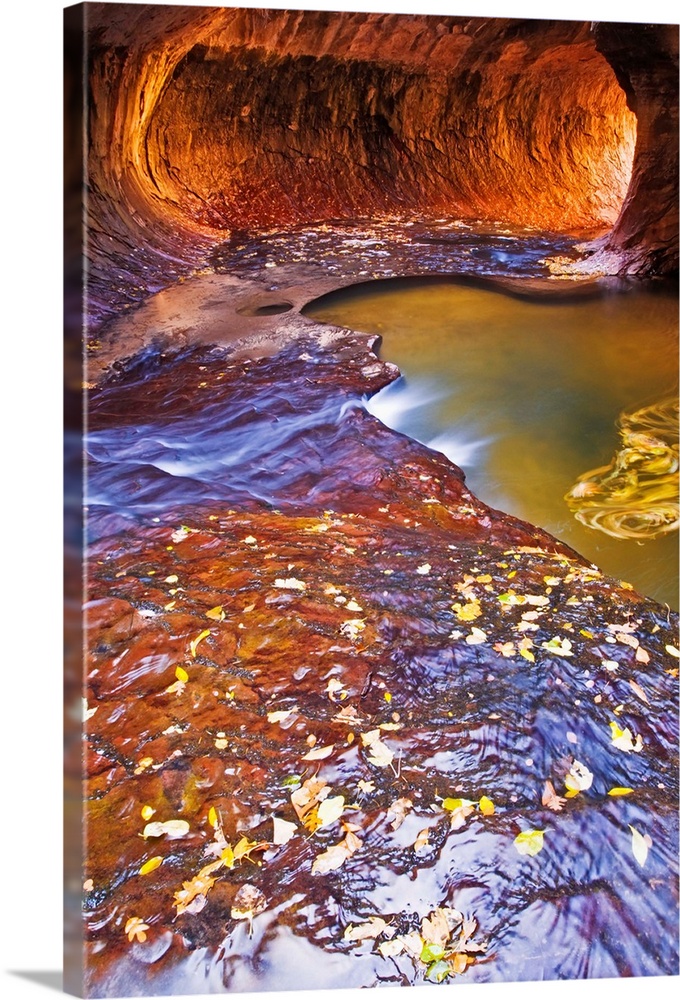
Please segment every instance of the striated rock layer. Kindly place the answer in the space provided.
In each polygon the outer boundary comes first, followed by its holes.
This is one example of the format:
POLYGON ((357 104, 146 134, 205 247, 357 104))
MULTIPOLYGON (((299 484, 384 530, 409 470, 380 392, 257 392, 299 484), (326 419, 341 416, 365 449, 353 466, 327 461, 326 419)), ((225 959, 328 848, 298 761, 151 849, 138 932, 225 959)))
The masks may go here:
POLYGON ((87 169, 90 272, 90 323, 126 302, 134 302, 195 266, 226 230, 325 219, 414 213, 494 220, 592 236, 615 227, 608 243, 608 270, 664 274, 677 268, 677 40, 673 27, 593 25, 571 22, 106 4, 84 4, 88 56, 89 152, 87 169))

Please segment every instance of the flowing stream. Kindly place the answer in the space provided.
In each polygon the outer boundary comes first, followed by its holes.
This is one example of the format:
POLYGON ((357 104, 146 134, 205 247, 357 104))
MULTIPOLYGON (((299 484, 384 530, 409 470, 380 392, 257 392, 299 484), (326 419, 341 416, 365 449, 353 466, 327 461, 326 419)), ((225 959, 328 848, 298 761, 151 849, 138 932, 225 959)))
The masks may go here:
POLYGON ((663 427, 655 426, 651 473, 645 477, 641 464, 647 456, 634 455, 629 476, 601 485, 608 466, 624 444, 618 426, 623 416, 677 398, 677 298, 671 291, 646 288, 579 297, 523 298, 450 280, 405 280, 360 286, 328 295, 305 309, 309 317, 383 336, 382 356, 398 365, 404 376, 368 402, 369 410, 389 426, 441 451, 464 470, 469 488, 486 503, 542 527, 575 548, 609 574, 628 581, 639 591, 678 608, 677 512, 677 427, 671 406, 662 413, 663 427), (613 503, 637 510, 623 525, 592 526, 591 510, 599 504, 606 510, 613 503), (670 501, 671 515, 640 529, 638 519, 670 501), (564 495, 591 470, 601 470, 599 478, 586 477, 588 483, 568 505, 564 495), (666 445, 668 461, 659 460, 659 438, 666 445), (574 516, 585 509, 586 524, 574 516))

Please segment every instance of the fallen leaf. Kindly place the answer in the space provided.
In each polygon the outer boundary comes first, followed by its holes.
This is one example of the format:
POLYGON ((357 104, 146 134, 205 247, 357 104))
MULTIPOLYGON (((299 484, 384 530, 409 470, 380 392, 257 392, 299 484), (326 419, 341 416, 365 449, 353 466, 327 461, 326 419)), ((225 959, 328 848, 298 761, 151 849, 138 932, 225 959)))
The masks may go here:
POLYGON ((542 796, 542 804, 553 811, 558 812, 562 810, 565 803, 566 803, 566 799, 558 795, 557 794, 551 781, 550 780, 546 780, 542 796))
POLYGON ((458 913, 450 908, 440 907, 430 912, 428 916, 421 918, 421 936, 426 945, 444 947, 448 941, 452 931, 459 921, 453 918, 458 913))
POLYGON ((610 796, 614 797, 625 796, 634 792, 634 788, 616 786, 610 789, 607 793, 610 796))
POLYGON ((164 860, 162 856, 154 856, 142 865, 139 871, 139 875, 146 875, 154 871, 162 864, 164 860))
POLYGON ((470 961, 470 958, 467 954, 460 952, 453 955, 451 959, 454 974, 462 974, 465 970, 470 961))
POLYGON ((363 610, 363 609, 353 598, 345 604, 345 609, 354 612, 359 612, 363 610))
POLYGON ((341 701, 348 697, 348 693, 345 689, 343 683, 336 678, 330 678, 326 687, 326 692, 330 700, 334 702, 341 701))
POLYGON ((357 782, 357 786, 360 791, 365 794, 369 794, 375 791, 375 784, 371 781, 366 781, 361 779, 357 782))
POLYGON ((572 651, 572 644, 570 640, 566 638, 554 637, 547 642, 542 642, 541 646, 550 652, 556 655, 566 657, 570 657, 574 655, 572 651))
POLYGON ((189 681, 189 676, 187 672, 183 667, 178 665, 175 670, 175 676, 178 681, 185 683, 189 681))
POLYGON ((431 569, 431 565, 429 563, 425 563, 418 566, 415 572, 420 575, 426 575, 430 573, 431 569))
POLYGON ((361 941, 369 939, 374 939, 381 935, 387 926, 387 922, 382 917, 371 917, 367 922, 355 926, 350 923, 346 928, 343 935, 343 939, 347 941, 361 941))
POLYGON ((141 810, 141 816, 144 821, 148 821, 155 813, 157 811, 148 805, 144 805, 141 810))
POLYGON ((256 887, 247 883, 240 887, 234 898, 231 908, 231 918, 238 920, 248 920, 249 924, 249 936, 252 936, 252 927, 254 917, 265 910, 267 905, 267 900, 263 893, 256 887))
POLYGON ((306 591, 306 583, 298 579, 292 577, 283 579, 279 578, 274 580, 274 587, 281 589, 286 589, 300 591, 306 591))
POLYGON ((287 719, 297 711, 297 709, 291 709, 289 710, 285 710, 275 711, 267 713, 267 720, 271 723, 279 723, 284 721, 287 719))
POLYGON ((680 658, 680 650, 672 644, 666 644, 665 649, 669 654, 677 658, 680 658))
POLYGON ((640 734, 637 734, 634 741, 631 731, 628 727, 621 729, 616 722, 609 722, 612 733, 612 744, 626 753, 631 751, 640 752, 643 748, 643 743, 640 734))
POLYGON ((211 634, 209 628, 201 632, 197 637, 190 642, 190 649, 192 657, 195 658, 197 654, 196 653, 197 647, 201 641, 211 634))
POLYGON ((340 795, 327 798, 320 803, 317 810, 318 828, 329 825, 338 820, 345 808, 345 801, 344 796, 340 795))
POLYGON ((225 615, 222 604, 215 607, 205 612, 205 617, 209 617, 207 618, 218 621, 224 621, 225 615))
POLYGON ((383 958, 397 957, 399 955, 404 951, 404 944, 400 937, 395 938, 378 944, 378 951, 383 958))
POLYGON ((473 621, 482 615, 482 608, 478 600, 473 600, 463 605, 459 603, 452 605, 452 609, 456 615, 459 621, 469 622, 473 621))
POLYGON ((650 662, 650 657, 648 652, 640 646, 636 650, 635 660, 639 662, 646 664, 650 662))
POLYGON ((493 649, 500 653, 505 657, 511 657, 515 655, 517 651, 514 642, 509 641, 505 642, 498 642, 494 644, 493 649))
POLYGON ((363 619, 351 619, 343 622, 340 627, 340 632, 347 637, 353 640, 365 629, 365 624, 363 619))
POLYGON ((390 823, 392 830, 396 831, 403 823, 409 810, 413 807, 413 801, 407 798, 403 797, 392 802, 388 808, 387 817, 389 821, 391 816, 393 818, 390 823))
POLYGON ((486 796, 482 796, 479 801, 479 808, 481 813, 485 816, 489 816, 493 815, 495 811, 495 807, 493 802, 490 798, 486 796))
POLYGON ((149 930, 149 925, 144 922, 141 918, 134 916, 128 919, 125 925, 124 932, 131 943, 134 937, 141 943, 145 942, 147 938, 146 931, 149 930))
POLYGON ((222 862, 218 861, 201 870, 195 877, 190 880, 183 882, 183 888, 174 893, 174 902, 178 916, 186 912, 197 913, 201 911, 206 904, 208 893, 216 881, 215 877, 210 874, 209 869, 215 870, 215 865, 221 868, 222 862))
POLYGON ((647 704, 649 704, 649 700, 646 694, 641 686, 637 682, 633 680, 629 680, 629 684, 637 696, 643 701, 647 704))
POLYGON ((304 821, 305 816, 321 801, 330 794, 330 786, 322 779, 313 777, 306 780, 301 787, 295 790, 291 795, 291 802, 300 820, 304 821))
POLYGON ((414 851, 417 853, 425 850, 429 848, 429 828, 425 828, 419 832, 413 845, 414 851))
POLYGON ((370 750, 370 752, 367 757, 368 761, 378 767, 385 767, 390 765, 394 757, 394 753, 380 740, 381 730, 375 729, 367 733, 361 735, 362 745, 370 750))
POLYGON ((445 798, 442 803, 442 807, 451 813, 450 826, 450 830, 457 830, 463 828, 466 824, 468 816, 474 812, 475 805, 472 801, 460 798, 445 798))
POLYGON ((634 856, 640 865, 644 867, 648 854, 648 844, 647 840, 636 828, 629 824, 632 836, 632 849, 634 856))
POLYGON ((516 849, 521 855, 535 856, 544 848, 544 831, 540 830, 528 830, 522 832, 516 836, 513 842, 516 849))
POLYGON ((186 820, 169 820, 164 822, 153 822, 146 825, 142 834, 144 839, 166 835, 168 839, 180 839, 184 837, 189 833, 190 825, 186 820))
POLYGON ((342 866, 348 858, 352 856, 361 845, 362 841, 353 832, 348 832, 343 840, 336 845, 330 847, 316 858, 312 867, 312 875, 325 874, 342 866))
POLYGON ((285 844, 295 835, 297 828, 295 824, 277 817, 273 817, 273 824, 274 830, 272 843, 277 846, 285 844))
POLYGON ((332 753, 335 745, 333 744, 321 747, 315 747, 300 759, 307 761, 321 760, 329 757, 332 753))
POLYGON ((452 964, 451 966, 448 961, 441 959, 432 963, 427 970, 426 977, 430 982, 441 983, 453 972, 452 964))
POLYGON ((581 791, 587 790, 591 787, 593 780, 593 774, 585 765, 575 759, 572 765, 564 780, 566 788, 573 794, 577 794, 581 791))
POLYGON ((480 644, 485 642, 487 638, 487 634, 483 630, 473 626, 470 633, 465 638, 465 642, 470 645, 480 644))

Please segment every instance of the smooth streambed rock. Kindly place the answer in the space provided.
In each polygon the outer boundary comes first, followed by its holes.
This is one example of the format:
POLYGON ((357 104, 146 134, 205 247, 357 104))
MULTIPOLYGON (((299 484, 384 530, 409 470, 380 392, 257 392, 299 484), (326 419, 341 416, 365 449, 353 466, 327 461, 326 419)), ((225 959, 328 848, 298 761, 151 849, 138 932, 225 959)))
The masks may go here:
POLYGON ((422 931, 424 919, 443 906, 458 909, 467 919, 468 982, 677 973, 677 657, 672 653, 677 616, 600 573, 542 531, 485 507, 465 489, 463 474, 446 459, 384 427, 359 405, 360 397, 391 380, 396 372, 375 357, 370 338, 326 329, 324 341, 303 335, 277 353, 245 363, 227 350, 199 348, 128 367, 91 394, 92 490, 88 604, 86 946, 92 995, 419 983, 433 964, 403 953, 390 959, 378 951, 387 936, 354 941, 346 929, 382 917, 398 937, 422 931), (212 408, 206 433, 224 444, 222 472, 211 480, 189 467, 174 497, 144 469, 145 442, 180 439, 201 398, 212 408), (340 811, 315 830, 302 824, 292 796, 311 778, 322 784, 340 811), (185 835, 142 837, 147 821, 188 823, 185 835), (518 852, 516 837, 542 830, 542 849, 532 857, 518 852), (204 872, 245 837, 253 853, 204 872), (245 887, 256 902, 251 937, 238 905, 245 887), (327 850, 350 844, 338 867, 325 870, 327 850), (290 840, 275 845, 274 818, 289 824, 290 840), (228 442, 243 447, 243 459, 230 464, 228 442), (575 774, 583 787, 574 797, 565 797, 575 774))

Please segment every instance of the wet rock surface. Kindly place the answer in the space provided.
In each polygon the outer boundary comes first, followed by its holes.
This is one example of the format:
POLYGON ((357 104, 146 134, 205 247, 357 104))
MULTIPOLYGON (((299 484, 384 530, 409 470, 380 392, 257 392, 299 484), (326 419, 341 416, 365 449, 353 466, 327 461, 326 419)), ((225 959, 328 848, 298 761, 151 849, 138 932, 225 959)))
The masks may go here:
POLYGON ((550 536, 481 505, 465 488, 462 473, 441 456, 387 429, 362 409, 359 399, 394 378, 395 370, 375 359, 369 338, 328 332, 324 346, 311 336, 245 366, 224 350, 198 349, 129 366, 91 394, 87 707, 88 859, 84 894, 90 990, 95 995, 417 983, 443 974, 474 982, 677 973, 677 735, 674 615, 601 574, 550 536), (438 911, 450 914, 443 959, 426 947, 438 911), (193 446, 213 435, 218 447, 211 458, 193 446), (201 395, 210 400, 201 427, 194 424, 201 395), (176 454, 180 438, 191 443, 188 456, 176 454), (522 836, 538 853, 522 853, 522 836))

